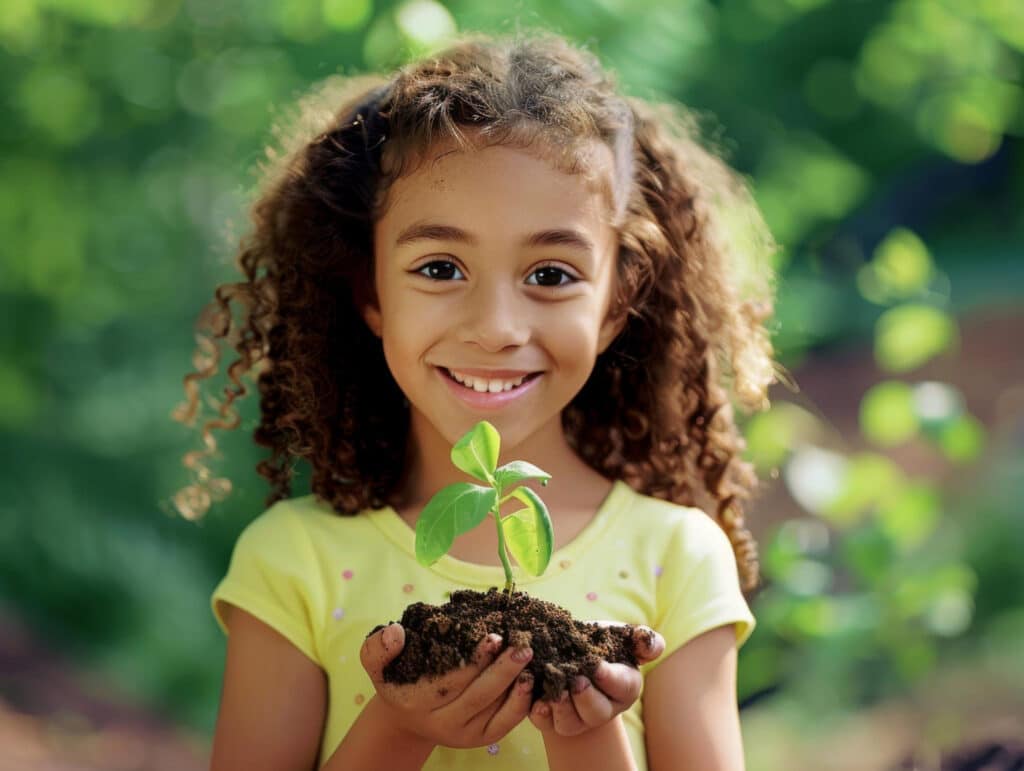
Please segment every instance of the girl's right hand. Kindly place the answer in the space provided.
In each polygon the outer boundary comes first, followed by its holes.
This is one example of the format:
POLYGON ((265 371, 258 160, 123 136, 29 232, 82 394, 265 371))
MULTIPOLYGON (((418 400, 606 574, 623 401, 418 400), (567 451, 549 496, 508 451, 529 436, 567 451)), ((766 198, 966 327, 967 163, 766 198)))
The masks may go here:
POLYGON ((383 682, 383 668, 400 653, 404 646, 404 628, 396 622, 368 637, 361 646, 360 659, 377 692, 377 696, 387 706, 396 726, 434 744, 455 748, 472 748, 490 745, 498 741, 527 716, 531 707, 532 675, 523 671, 532 656, 531 650, 508 648, 498 655, 502 642, 500 635, 490 634, 477 646, 473 660, 462 667, 439 677, 404 685, 383 682))

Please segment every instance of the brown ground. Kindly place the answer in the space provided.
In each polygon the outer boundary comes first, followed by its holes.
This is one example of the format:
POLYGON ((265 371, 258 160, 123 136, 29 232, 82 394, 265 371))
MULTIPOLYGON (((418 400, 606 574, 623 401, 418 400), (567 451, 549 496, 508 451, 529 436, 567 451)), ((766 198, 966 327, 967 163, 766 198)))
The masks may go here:
POLYGON ((504 647, 531 647, 534 654, 526 668, 534 677, 533 699, 557 700, 562 692, 570 689, 577 674, 591 678, 601 659, 636 666, 632 626, 603 627, 595 623, 577 621, 560 606, 515 591, 511 596, 492 587, 487 593, 461 589, 453 592, 450 601, 440 606, 418 602, 407 606, 400 620, 406 634, 405 648, 383 671, 385 682, 411 683, 424 676, 434 677, 458 668, 471 659, 480 643, 489 633, 500 634, 504 647))
POLYGON ((201 771, 208 768, 209 739, 174 726, 167 718, 136 702, 126 694, 80 670, 0 608, 0 771, 201 771))

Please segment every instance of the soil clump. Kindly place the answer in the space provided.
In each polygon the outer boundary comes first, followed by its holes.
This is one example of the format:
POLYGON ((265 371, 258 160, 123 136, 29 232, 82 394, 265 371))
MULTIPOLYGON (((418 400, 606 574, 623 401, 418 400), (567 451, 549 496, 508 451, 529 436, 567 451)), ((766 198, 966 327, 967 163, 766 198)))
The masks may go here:
MULTIPOLYGON (((628 625, 604 627, 592 622, 578 621, 558 605, 518 592, 509 595, 493 587, 486 592, 454 590, 448 602, 439 606, 419 602, 408 605, 399 621, 405 630, 405 644, 401 653, 383 669, 383 681, 398 684, 412 683, 423 677, 435 677, 465 665, 472 658, 479 643, 489 632, 501 635, 504 647, 531 647, 534 654, 526 668, 534 677, 532 700, 557 701, 563 691, 569 690, 578 674, 591 680, 600 660, 637 666, 633 638, 635 627, 628 625)), ((380 624, 370 634, 384 627, 380 624)))

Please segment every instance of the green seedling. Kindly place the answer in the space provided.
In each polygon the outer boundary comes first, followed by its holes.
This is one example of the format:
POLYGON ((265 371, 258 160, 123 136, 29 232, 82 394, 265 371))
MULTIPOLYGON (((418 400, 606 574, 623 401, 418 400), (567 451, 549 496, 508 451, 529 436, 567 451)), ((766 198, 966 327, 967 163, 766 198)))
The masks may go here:
POLYGON ((430 566, 450 550, 455 538, 479 525, 490 515, 494 519, 497 529, 499 556, 505 572, 505 592, 511 594, 514 588, 510 555, 530 575, 539 576, 546 570, 553 551, 553 528, 549 512, 540 497, 530 488, 516 485, 525 480, 536 479, 546 486, 552 476, 525 461, 512 461, 496 469, 500 446, 500 434, 488 421, 480 421, 453 446, 450 457, 455 466, 487 486, 461 482, 446 486, 433 496, 421 513, 416 526, 415 552, 419 564, 430 566), (500 513, 501 505, 514 497, 526 507, 503 517, 500 513))

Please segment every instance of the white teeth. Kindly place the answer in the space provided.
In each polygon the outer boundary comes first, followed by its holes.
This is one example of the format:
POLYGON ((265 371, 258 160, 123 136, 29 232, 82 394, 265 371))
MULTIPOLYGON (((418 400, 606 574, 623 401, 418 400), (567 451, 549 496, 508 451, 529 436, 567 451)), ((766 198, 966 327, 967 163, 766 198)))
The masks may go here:
POLYGON ((521 385, 526 376, 521 377, 514 380, 487 379, 461 375, 449 369, 448 372, 455 380, 472 389, 480 393, 498 393, 511 390, 521 385))

